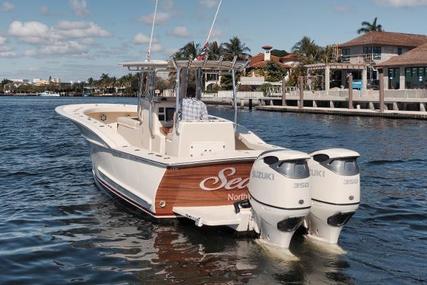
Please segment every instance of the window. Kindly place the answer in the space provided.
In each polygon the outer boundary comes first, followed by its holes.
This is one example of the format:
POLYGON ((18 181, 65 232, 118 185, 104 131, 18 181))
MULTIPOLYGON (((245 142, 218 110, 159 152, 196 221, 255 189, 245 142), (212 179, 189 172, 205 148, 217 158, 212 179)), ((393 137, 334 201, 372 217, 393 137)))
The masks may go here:
POLYGON ((345 62, 349 62, 350 60, 350 48, 343 48, 342 51, 342 61, 345 62))
POLYGON ((377 60, 381 59, 381 47, 373 47, 372 51, 373 55, 373 59, 375 60, 376 58, 377 60))
POLYGON ((372 59, 377 60, 381 59, 381 47, 377 46, 371 47, 373 46, 364 46, 363 49, 363 53, 366 59, 372 59))
POLYGON ((427 84, 427 67, 414 67, 410 68, 406 68, 405 71, 405 78, 406 88, 409 89, 413 89, 426 88, 427 84))
POLYGON ((398 48, 397 49, 397 54, 400 55, 403 53, 403 49, 400 47, 398 48))
POLYGON ((400 89, 400 69, 398 68, 389 68, 388 71, 388 77, 389 89, 400 89))
POLYGON ((366 54, 371 54, 372 52, 372 47, 368 46, 364 46, 363 49, 363 53, 366 54))

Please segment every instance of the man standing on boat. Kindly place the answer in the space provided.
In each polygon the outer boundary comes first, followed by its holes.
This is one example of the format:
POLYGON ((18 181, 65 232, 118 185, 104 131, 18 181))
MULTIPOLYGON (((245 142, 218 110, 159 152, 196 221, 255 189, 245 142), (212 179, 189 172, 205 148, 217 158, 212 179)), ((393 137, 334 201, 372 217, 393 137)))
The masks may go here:
MULTIPOLYGON (((195 77, 196 84, 195 89, 190 87, 188 88, 187 93, 187 97, 182 99, 182 120, 208 120, 208 115, 207 108, 204 102, 201 101, 202 89, 201 90, 202 82, 202 71, 199 67, 196 72, 195 77)), ((196 57, 195 61, 204 61, 208 54, 208 43, 206 43, 203 48, 200 54, 196 57)))
POLYGON ((202 101, 195 98, 195 94, 190 95, 190 93, 187 98, 183 98, 182 103, 182 120, 207 120, 208 118, 208 114, 206 105, 202 101))

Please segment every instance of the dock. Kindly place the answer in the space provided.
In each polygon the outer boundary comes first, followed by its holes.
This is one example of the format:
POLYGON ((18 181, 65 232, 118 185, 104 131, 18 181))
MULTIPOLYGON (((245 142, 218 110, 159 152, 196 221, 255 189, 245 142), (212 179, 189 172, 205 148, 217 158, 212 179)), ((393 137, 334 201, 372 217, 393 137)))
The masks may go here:
POLYGON ((257 106, 256 110, 264 111, 281 112, 306 113, 348 116, 378 117, 388 118, 403 119, 412 119, 427 120, 427 112, 413 111, 404 111, 384 110, 382 113, 380 110, 358 109, 336 108, 312 107, 307 107, 301 108, 294 106, 257 106))
MULTIPOLYGON (((402 119, 412 119, 427 120, 427 90, 385 90, 382 95, 379 90, 367 90, 363 91, 346 89, 342 90, 317 91, 301 90, 296 89, 292 91, 280 94, 272 94, 264 95, 260 92, 238 92, 238 105, 242 108, 247 107, 250 109, 254 108, 261 111, 304 113, 350 116, 378 117, 402 119)), ((231 93, 221 92, 216 95, 205 96, 201 98, 206 104, 219 105, 232 105, 231 93)))

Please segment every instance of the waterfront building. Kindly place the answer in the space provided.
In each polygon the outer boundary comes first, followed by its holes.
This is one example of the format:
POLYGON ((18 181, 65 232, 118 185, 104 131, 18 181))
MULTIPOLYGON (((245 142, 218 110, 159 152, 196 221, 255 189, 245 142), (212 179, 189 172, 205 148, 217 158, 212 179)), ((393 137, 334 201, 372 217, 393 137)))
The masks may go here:
POLYGON ((297 67, 300 63, 296 54, 292 53, 287 53, 283 56, 279 56, 272 54, 272 46, 266 45, 262 47, 263 51, 255 55, 250 58, 248 66, 246 70, 246 76, 241 76, 240 78, 239 85, 246 91, 256 90, 261 88, 263 86, 268 86, 268 90, 262 90, 266 95, 276 93, 281 93, 282 85, 282 81, 275 82, 267 81, 264 75, 264 71, 268 63, 271 62, 275 63, 283 69, 287 71, 287 76, 286 74, 285 80, 287 80, 293 68, 297 67))
POLYGON ((332 88, 342 89, 347 87, 347 76, 350 72, 353 76, 353 88, 364 91, 368 89, 379 89, 379 71, 384 71, 384 85, 385 89, 404 89, 425 88, 426 68, 425 62, 419 56, 426 53, 424 44, 427 44, 427 36, 416 34, 389 32, 377 32, 375 31, 364 34, 342 44, 336 45, 338 55, 337 62, 306 65, 308 75, 321 73, 322 85, 327 93, 332 88))
POLYGON ((384 77, 384 85, 385 89, 427 89, 427 43, 413 49, 402 55, 393 57, 378 64, 377 67, 383 69, 384 77))
POLYGON ((298 56, 294 53, 290 53, 280 57, 275 55, 271 54, 272 46, 266 45, 261 48, 265 51, 259 53, 256 55, 251 57, 248 67, 248 71, 250 72, 250 76, 257 76, 257 70, 265 68, 268 62, 273 62, 277 64, 283 68, 289 71, 300 64, 298 60, 298 56))
MULTIPOLYGON (((392 64, 400 62, 399 58, 406 57, 406 53, 422 45, 427 43, 427 35, 390 32, 374 32, 367 33, 349 41, 339 45, 340 52, 341 56, 340 61, 344 63, 357 64, 365 64, 366 68, 367 84, 371 86, 378 86, 378 75, 377 68, 381 66, 386 62, 392 60, 387 66, 394 67, 385 71, 385 88, 401 89, 405 89, 405 84, 400 84, 400 72, 402 67, 402 77, 404 74, 404 65, 398 66, 392 64)), ((412 62, 416 65, 418 63, 412 62)))

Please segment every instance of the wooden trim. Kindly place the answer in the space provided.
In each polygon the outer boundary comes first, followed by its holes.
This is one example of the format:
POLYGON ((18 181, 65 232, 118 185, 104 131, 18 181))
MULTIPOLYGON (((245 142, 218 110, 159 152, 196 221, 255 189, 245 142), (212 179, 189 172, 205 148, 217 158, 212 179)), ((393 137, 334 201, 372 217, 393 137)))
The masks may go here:
POLYGON ((155 199, 155 215, 173 215, 173 207, 207 206, 230 205, 237 201, 249 198, 247 185, 249 181, 250 173, 253 161, 248 162, 234 163, 225 163, 216 165, 200 166, 187 168, 167 169, 159 186, 155 199), (214 190, 203 190, 202 186, 208 189, 216 189, 214 190))

